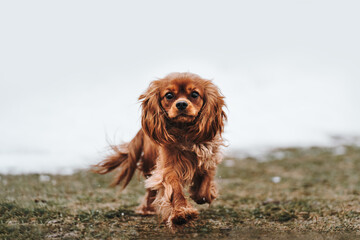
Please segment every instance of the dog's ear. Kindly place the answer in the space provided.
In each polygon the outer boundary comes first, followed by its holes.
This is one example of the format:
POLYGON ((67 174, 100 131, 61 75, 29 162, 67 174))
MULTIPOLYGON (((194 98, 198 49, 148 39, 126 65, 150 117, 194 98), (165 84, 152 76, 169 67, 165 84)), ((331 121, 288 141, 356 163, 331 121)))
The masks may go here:
POLYGON ((224 101, 224 97, 221 93, 217 86, 214 85, 211 81, 207 80, 204 84, 204 104, 201 111, 197 124, 197 133, 196 140, 201 141, 210 141, 217 135, 221 136, 222 132, 223 133, 225 121, 227 120, 226 114, 223 109, 226 106, 224 101))
POLYGON ((166 118, 165 113, 160 104, 160 85, 159 81, 153 81, 148 88, 139 98, 141 102, 142 112, 142 118, 141 122, 142 124, 142 128, 146 135, 159 144, 175 142, 173 136, 168 133, 166 129, 166 118))

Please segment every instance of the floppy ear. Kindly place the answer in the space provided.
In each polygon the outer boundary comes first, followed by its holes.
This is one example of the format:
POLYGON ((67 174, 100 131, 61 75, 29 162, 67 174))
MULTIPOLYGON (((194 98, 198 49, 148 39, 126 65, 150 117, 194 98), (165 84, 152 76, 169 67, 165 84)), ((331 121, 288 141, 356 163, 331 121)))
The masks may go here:
POLYGON ((153 81, 148 88, 145 93, 141 94, 139 98, 141 102, 142 112, 142 118, 141 122, 142 124, 142 128, 146 135, 159 144, 174 142, 173 136, 168 133, 166 129, 166 117, 164 112, 160 104, 160 89, 158 81, 153 81))
POLYGON ((198 126, 197 140, 202 141, 211 141, 217 135, 221 136, 222 132, 223 133, 225 121, 228 119, 223 109, 226 105, 224 101, 224 97, 218 88, 209 80, 204 83, 204 104, 201 111, 197 124, 198 126))

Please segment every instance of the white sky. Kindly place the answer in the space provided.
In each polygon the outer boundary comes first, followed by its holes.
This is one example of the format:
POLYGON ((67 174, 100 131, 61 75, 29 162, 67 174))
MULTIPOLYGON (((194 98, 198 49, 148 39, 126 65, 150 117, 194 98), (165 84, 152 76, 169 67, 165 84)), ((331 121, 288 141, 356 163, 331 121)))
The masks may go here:
POLYGON ((318 1, 314 0, 256 1, 71 1, 0 1, 0 172, 35 171, 68 167, 96 161, 107 145, 106 138, 114 142, 129 141, 140 127, 140 113, 137 98, 146 88, 150 81, 174 71, 190 71, 214 80, 226 97, 229 119, 225 136, 230 144, 229 149, 246 149, 269 146, 328 144, 330 135, 360 135, 360 60, 359 1, 318 1))

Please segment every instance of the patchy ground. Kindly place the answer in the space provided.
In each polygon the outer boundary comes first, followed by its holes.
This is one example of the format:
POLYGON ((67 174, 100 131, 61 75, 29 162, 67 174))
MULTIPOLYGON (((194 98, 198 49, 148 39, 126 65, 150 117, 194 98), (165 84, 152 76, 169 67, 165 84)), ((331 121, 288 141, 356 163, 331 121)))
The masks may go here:
POLYGON ((122 192, 108 186, 111 176, 101 176, 82 171, 69 176, 51 175, 0 175, 0 239, 116 239, 180 239, 184 238, 203 239, 322 239, 351 239, 360 238, 360 147, 350 146, 343 146, 335 148, 292 148, 275 150, 266 157, 268 161, 260 162, 252 158, 226 158, 218 171, 217 180, 221 196, 210 206, 197 206, 200 211, 200 219, 190 226, 174 234, 169 231, 164 225, 159 223, 156 216, 144 217, 135 214, 134 209, 139 204, 144 191, 141 179, 133 179, 128 188, 122 192))

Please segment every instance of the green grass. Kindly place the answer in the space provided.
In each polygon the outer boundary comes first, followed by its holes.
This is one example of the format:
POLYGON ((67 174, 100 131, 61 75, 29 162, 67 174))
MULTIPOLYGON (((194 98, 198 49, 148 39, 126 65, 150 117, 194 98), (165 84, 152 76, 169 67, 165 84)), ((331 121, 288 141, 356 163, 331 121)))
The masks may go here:
POLYGON ((220 196, 211 206, 196 206, 200 211, 200 218, 192 225, 172 234, 164 225, 160 224, 156 216, 145 217, 136 215, 133 210, 139 204, 144 193, 142 178, 135 178, 122 193, 116 188, 108 187, 112 175, 99 176, 82 170, 70 176, 50 175, 49 181, 40 181, 40 174, 22 175, 0 175, 0 239, 7 239, 160 239, 179 239, 184 238, 205 239, 216 239, 221 238, 236 239, 351 239, 360 238, 360 147, 352 146, 345 146, 344 154, 334 154, 333 148, 298 148, 276 149, 267 156, 268 161, 260 162, 253 158, 226 158, 218 170, 217 179, 220 196), (277 176, 281 178, 280 183, 273 183, 272 178, 277 176))

